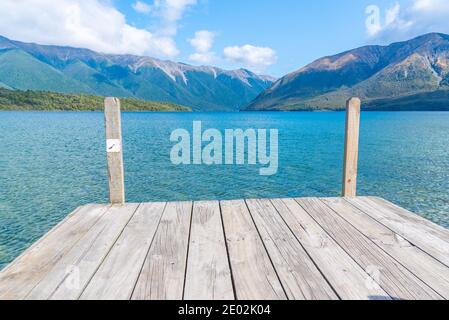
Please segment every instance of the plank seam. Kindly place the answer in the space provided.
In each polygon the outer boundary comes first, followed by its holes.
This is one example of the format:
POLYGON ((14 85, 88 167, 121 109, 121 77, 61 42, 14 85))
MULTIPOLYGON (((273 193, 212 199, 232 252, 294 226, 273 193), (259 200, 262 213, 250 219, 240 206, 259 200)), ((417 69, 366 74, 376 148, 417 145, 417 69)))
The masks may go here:
MULTIPOLYGON (((417 248, 448 268, 449 268, 449 265, 442 261, 438 258, 434 256, 430 253, 428 252, 419 245, 417 244, 407 236, 405 235, 406 234, 402 235, 399 234, 387 225, 383 223, 379 220, 369 214, 356 204, 349 202, 346 198, 345 201, 346 201, 352 205, 352 206, 361 211, 371 218, 379 223, 384 226, 391 231, 396 234, 403 238, 417 248)), ((389 211, 390 213, 394 215, 398 215, 390 210, 389 211)), ((445 241, 445 240, 439 237, 435 236, 437 238, 443 241, 445 241)), ((375 203, 379 206, 380 204, 375 203)))
POLYGON ((161 213, 159 218, 153 235, 144 258, 138 274, 134 283, 132 291, 129 299, 131 300, 133 296, 137 286, 138 281, 140 277, 149 253, 152 246, 163 216, 165 214, 168 203, 169 202, 165 202, 164 207, 161 213))
POLYGON ((235 300, 238 300, 236 287, 235 285, 235 281, 230 258, 229 249, 227 241, 226 232, 224 225, 222 210, 222 205, 221 201, 218 201, 219 206, 221 223, 223 232, 224 241, 226 250, 226 254, 229 267, 230 271, 231 282, 233 290, 233 295, 235 300))
MULTIPOLYGON (((389 230, 394 234, 404 239, 429 257, 439 263, 443 266, 447 268, 448 266, 424 250, 414 243, 408 240, 407 237, 401 235, 396 232, 373 217, 367 213, 361 208, 343 198, 345 202, 346 202, 353 207, 372 219, 374 221, 385 227, 385 228, 389 230)), ((376 244, 379 248, 385 252, 396 261, 400 264, 417 278, 427 286, 430 288, 443 298, 445 298, 440 294, 432 287, 428 284, 412 271, 409 269, 385 250, 379 246, 373 241, 366 236, 364 237, 366 237, 371 241, 376 244)), ((363 234, 363 232, 358 229, 354 226, 359 232, 363 234)), ((338 214, 336 211, 331 208, 332 210, 338 214)), ((342 218, 346 220, 345 218, 340 215, 342 218)), ((352 224, 348 221, 348 223, 352 224)))
MULTIPOLYGON (((400 265, 409 272, 417 279, 428 288, 438 295, 442 298, 445 299, 438 292, 426 283, 413 272, 402 263, 381 247, 370 238, 349 221, 342 216, 335 210, 326 203, 320 199, 318 200, 325 205, 331 210, 345 221, 355 229, 361 234, 370 242, 374 244, 377 247, 400 265)), ((362 213, 366 214, 365 212, 359 209, 362 213)))
MULTIPOLYGON (((278 252, 283 264, 288 265, 288 262, 284 255, 283 255, 279 249, 279 247, 275 240, 265 226, 263 226, 259 227, 256 222, 256 218, 255 220, 254 217, 255 214, 259 215, 260 219, 262 220, 264 219, 261 214, 257 213, 253 213, 250 209, 250 213, 252 217, 253 221, 256 226, 257 229, 259 230, 263 228, 272 242, 278 252)), ((301 294, 305 299, 306 295, 301 286, 302 285, 298 285, 301 294)), ((261 238, 263 243, 265 244, 265 241, 263 237, 261 232, 259 232, 261 238)), ((259 202, 258 205, 260 206, 264 206, 264 204, 259 202)), ((266 250, 268 254, 269 256, 270 254, 266 246, 266 250)), ((258 200, 252 200, 257 202, 260 200, 256 199, 258 200)), ((295 280, 297 280, 296 277, 295 280)), ((273 265, 274 267, 274 262, 273 265)))
POLYGON ((423 226, 427 227, 431 229, 435 232, 444 233, 444 237, 438 236, 439 239, 449 244, 449 230, 446 228, 421 215, 411 211, 392 202, 386 199, 378 197, 369 196, 365 197, 362 197, 362 199, 365 198, 379 205, 382 205, 391 212, 394 208, 399 211, 404 211, 401 215, 395 212, 394 214, 404 219, 410 218, 417 219, 416 223, 423 226))
MULTIPOLYGON (((303 249, 309 258, 315 266, 329 286, 333 291, 335 293, 339 300, 342 300, 341 296, 339 295, 337 291, 332 285, 329 281, 328 279, 322 271, 309 253, 298 238, 297 237, 291 228, 284 219, 277 208, 272 201, 272 199, 269 200, 272 205, 283 222, 284 222, 288 229, 293 235, 296 240, 303 249)), ((321 228, 320 224, 318 226, 321 228)))
POLYGON ((190 215, 189 234, 188 236, 187 249, 185 260, 184 276, 183 287, 182 296, 182 300, 185 300, 185 289, 187 274, 188 262, 190 246, 191 234, 192 225, 195 202, 192 202, 192 205, 190 215))
POLYGON ((407 236, 403 236, 399 234, 395 231, 383 223, 379 220, 369 214, 355 204, 351 202, 350 203, 347 199, 343 198, 345 202, 346 202, 358 210, 362 212, 367 216, 379 224, 383 226, 389 230, 393 233, 399 236, 404 239, 416 248, 418 249, 439 263, 447 268, 449 268, 449 266, 435 257, 430 253, 425 250, 411 240, 409 240, 407 236))
POLYGON ((348 251, 343 248, 337 240, 315 219, 299 201, 298 202, 296 198, 294 198, 294 202, 295 200, 303 209, 320 227, 340 248, 360 267, 363 272, 375 282, 380 287, 385 294, 393 300, 395 300, 395 298, 391 297, 391 295, 386 292, 384 288, 377 282, 368 274, 363 266, 356 260, 353 257, 348 251))
MULTIPOLYGON (((99 238, 104 231, 105 230, 105 226, 101 231, 101 232, 96 235, 94 240, 89 244, 89 247, 84 250, 82 256, 77 259, 78 260, 74 262, 77 263, 77 264, 81 262, 85 256, 89 251, 92 247, 94 242, 99 238)), ((66 280, 69 275, 67 273, 56 287, 46 299, 48 300, 52 298, 52 297, 55 293, 61 286, 66 280)), ((95 272, 96 268, 94 271, 95 272)))
POLYGON ((120 237, 123 233, 129 223, 134 216, 137 211, 141 206, 140 202, 125 225, 119 233, 107 251, 103 258, 100 262, 97 267, 94 271, 85 285, 76 299, 79 300, 82 295, 85 291, 100 268, 101 266, 109 255, 112 249, 120 237))
MULTIPOLYGON (((91 230, 106 213, 110 210, 111 206, 109 204, 107 207, 103 209, 104 211, 95 219, 93 224, 87 229, 85 233, 76 240, 68 249, 64 256, 69 253, 81 240, 84 236, 86 234, 91 230)), ((24 299, 29 296, 34 289, 39 285, 48 273, 44 274, 40 277, 40 278, 33 286, 24 296, 24 299)), ((55 262, 53 265, 55 265, 64 257, 60 256, 55 262)))
MULTIPOLYGON (((247 200, 244 200, 245 205, 249 213, 251 220, 252 221, 261 242, 270 262, 272 266, 276 276, 284 293, 287 300, 291 300, 290 299, 279 276, 278 271, 277 271, 275 266, 269 253, 261 235, 258 227, 254 219, 247 203, 247 200)), ((272 284, 269 281, 270 285, 272 284)))

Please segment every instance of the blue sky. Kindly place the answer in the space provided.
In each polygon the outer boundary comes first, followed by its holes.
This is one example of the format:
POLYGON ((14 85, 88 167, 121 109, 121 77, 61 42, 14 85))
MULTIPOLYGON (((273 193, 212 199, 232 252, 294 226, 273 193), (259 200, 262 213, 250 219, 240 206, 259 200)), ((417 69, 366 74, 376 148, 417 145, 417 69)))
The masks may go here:
MULTIPOLYGON (((278 76, 288 73, 322 56, 333 54, 370 43, 376 43, 367 34, 365 26, 366 15, 365 10, 373 1, 357 0, 323 0, 319 1, 299 0, 211 0, 200 1, 198 5, 187 10, 176 38, 181 54, 177 60, 188 61, 188 55, 192 52, 192 48, 186 39, 191 38, 197 30, 210 30, 216 34, 213 50, 219 53, 227 46, 251 44, 255 46, 269 47, 276 51, 277 62, 263 71, 278 76)), ((119 8, 124 11, 131 21, 140 27, 147 27, 149 22, 147 17, 134 11, 131 6, 136 1, 116 1, 119 8)), ((376 1, 381 8, 389 8, 394 2, 388 0, 376 1)), ((237 64, 226 61, 221 61, 222 66, 229 68, 239 67, 237 64)))
POLYGON ((49 44, 79 46, 110 53, 129 53, 150 56, 199 65, 214 65, 225 68, 235 68, 244 67, 257 72, 280 76, 297 69, 317 58, 368 44, 384 44, 413 37, 426 32, 449 32, 449 1, 444 0, 236 0, 41 0, 0 0, 0 34, 18 40, 49 44))

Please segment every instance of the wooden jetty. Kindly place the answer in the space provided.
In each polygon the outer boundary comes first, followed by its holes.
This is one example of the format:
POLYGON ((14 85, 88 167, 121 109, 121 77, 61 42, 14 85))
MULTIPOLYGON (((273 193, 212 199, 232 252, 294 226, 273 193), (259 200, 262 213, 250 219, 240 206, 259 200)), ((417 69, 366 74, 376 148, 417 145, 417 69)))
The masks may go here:
POLYGON ((105 109, 111 204, 102 205, 87 205, 77 209, 3 270, 0 274, 0 299, 28 299, 175 300, 274 300, 278 299, 315 300, 354 300, 402 299, 437 300, 449 298, 449 231, 419 216, 380 198, 372 197, 357 197, 356 188, 360 99, 348 100, 343 188, 343 198, 260 199, 227 201, 202 201, 142 203, 125 203, 121 146, 120 105, 117 99, 108 98, 105 109))

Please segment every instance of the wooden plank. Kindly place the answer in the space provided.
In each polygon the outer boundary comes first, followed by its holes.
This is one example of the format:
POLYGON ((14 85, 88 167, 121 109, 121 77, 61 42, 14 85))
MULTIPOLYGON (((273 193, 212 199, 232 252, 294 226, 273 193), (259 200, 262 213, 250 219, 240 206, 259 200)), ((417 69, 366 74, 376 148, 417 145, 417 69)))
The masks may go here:
POLYGON ((83 292, 80 299, 87 300, 126 300, 130 299, 133 290, 149 248, 152 242, 161 217, 165 207, 165 203, 151 203, 141 204, 137 211, 127 225, 96 273, 92 278, 83 292))
POLYGON ((394 204, 384 199, 376 197, 366 197, 366 198, 389 210, 399 216, 403 219, 415 224, 419 225, 419 229, 420 228, 426 232, 431 234, 445 241, 449 244, 449 230, 432 222, 431 221, 420 216, 394 204))
POLYGON ((260 238, 247 207, 244 201, 222 201, 221 204, 223 220, 229 256, 236 294, 236 299, 241 300, 284 300, 287 298, 268 255, 260 238))
POLYGON ((110 202, 113 204, 121 204, 125 203, 124 171, 123 162, 122 138, 120 105, 120 101, 115 98, 106 98, 105 101, 104 113, 105 119, 106 145, 108 168, 110 202))
POLYGON ((4 271, 0 276, 0 299, 23 299, 34 287, 52 268, 88 231, 95 223, 107 210, 110 206, 100 205, 89 205, 80 208, 77 212, 51 232, 29 250, 18 260, 4 271))
POLYGON ((352 98, 347 101, 346 112, 345 146, 344 153, 343 189, 342 193, 344 197, 356 197, 357 183, 358 159, 359 137, 360 118, 361 102, 359 98, 352 98))
POLYGON ((357 264, 307 213, 294 199, 274 199, 272 202, 289 227, 326 278, 342 300, 371 300, 390 299, 389 295, 380 288, 378 283, 357 264))
POLYGON ((354 227, 336 213, 320 200, 315 198, 307 199, 296 199, 301 206, 311 215, 342 248, 366 271, 375 274, 374 278, 378 277, 378 282, 382 288, 394 299, 404 299, 408 300, 425 299, 441 299, 441 296, 423 282, 361 233, 354 227))
POLYGON ((386 203, 375 198, 361 197, 362 198, 350 199, 349 202, 393 231, 444 264, 449 267, 449 243, 441 236, 445 236, 438 229, 420 222, 420 219, 416 218, 412 219, 409 213, 405 214, 404 209, 397 207, 387 206, 386 203))
POLYGON ((337 300, 338 297, 312 261, 271 203, 270 200, 247 200, 247 205, 273 264, 281 281, 288 298, 294 300, 337 300))
POLYGON ((26 299, 41 300, 45 299, 70 300, 77 299, 81 294, 86 285, 98 268, 139 206, 138 204, 128 204, 124 206, 112 206, 63 258, 56 263, 51 270, 27 296, 26 299))
POLYGON ((330 198, 326 199, 320 199, 325 203, 333 210, 350 223, 366 236, 418 277, 424 282, 431 287, 446 299, 449 298, 449 268, 386 227, 378 222, 374 219, 342 198, 330 198))
POLYGON ((192 219, 187 267, 184 295, 184 300, 233 300, 234 298, 232 282, 224 235, 219 203, 218 201, 200 202, 194 202, 192 219))
POLYGON ((153 244, 152 244, 132 296, 132 300, 181 300, 183 297, 183 293, 189 237, 192 208, 192 202, 176 202, 174 203, 168 203, 156 233, 153 244))

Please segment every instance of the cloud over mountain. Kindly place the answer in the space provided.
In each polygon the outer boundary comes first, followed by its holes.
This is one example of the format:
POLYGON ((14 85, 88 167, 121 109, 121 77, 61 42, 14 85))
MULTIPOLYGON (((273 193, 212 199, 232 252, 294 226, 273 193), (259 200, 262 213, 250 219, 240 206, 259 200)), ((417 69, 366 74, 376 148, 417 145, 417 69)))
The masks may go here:
POLYGON ((267 47, 259 47, 247 44, 242 46, 231 46, 224 48, 224 57, 229 61, 243 64, 247 67, 253 69, 257 71, 263 71, 267 67, 276 63, 277 59, 276 51, 271 48, 267 47))
POLYGON ((10 0, 1 0, 0 5, 0 30, 4 36, 25 41, 53 45, 67 45, 77 47, 84 47, 105 53, 149 55, 161 57, 173 57, 178 55, 179 51, 173 38, 178 28, 178 23, 187 7, 196 4, 196 0, 156 0, 152 6, 140 1, 134 4, 134 9, 140 12, 151 13, 159 20, 159 24, 154 31, 138 28, 128 23, 124 14, 117 10, 110 1, 88 0, 28 0, 24 1, 10 0))
POLYGON ((397 2, 388 8, 383 12, 377 7, 373 5, 367 8, 367 12, 370 16, 367 25, 367 32, 371 39, 377 42, 380 41, 387 42, 403 40, 426 33, 435 32, 449 33, 449 25, 448 21, 449 13, 449 1, 445 0, 405 0, 397 2))
POLYGON ((210 51, 213 45, 215 37, 214 33, 207 30, 196 31, 194 38, 188 40, 191 46, 195 49, 195 53, 194 53, 189 56, 189 60, 198 63, 204 64, 208 64, 212 63, 215 59, 215 53, 210 51))

